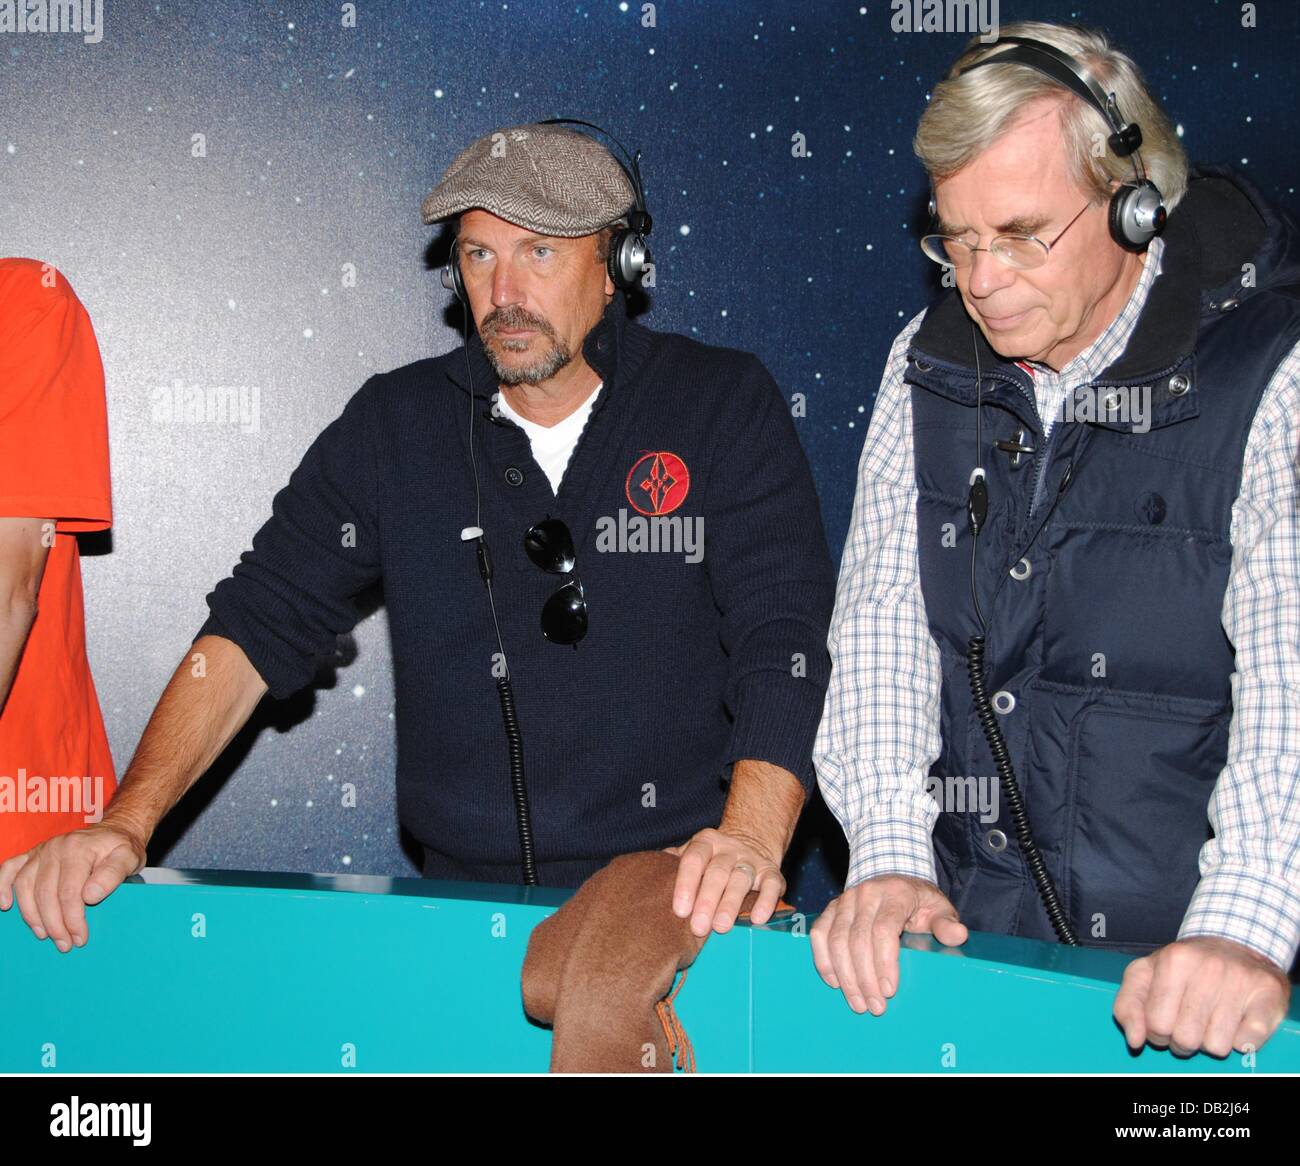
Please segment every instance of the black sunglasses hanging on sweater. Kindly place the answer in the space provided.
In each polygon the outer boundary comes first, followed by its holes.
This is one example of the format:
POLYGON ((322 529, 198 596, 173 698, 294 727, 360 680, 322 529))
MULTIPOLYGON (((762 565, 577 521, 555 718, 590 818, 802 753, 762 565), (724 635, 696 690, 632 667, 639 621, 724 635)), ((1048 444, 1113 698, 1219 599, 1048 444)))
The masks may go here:
MULTIPOLYGON (((581 582, 576 575, 548 599, 542 610, 541 625, 543 635, 550 641, 562 644, 575 644, 585 636, 588 624, 587 607, 581 582)), ((530 560, 543 571, 555 574, 571 574, 576 566, 576 554, 571 533, 563 521, 549 518, 534 524, 524 535, 524 546, 530 560)))

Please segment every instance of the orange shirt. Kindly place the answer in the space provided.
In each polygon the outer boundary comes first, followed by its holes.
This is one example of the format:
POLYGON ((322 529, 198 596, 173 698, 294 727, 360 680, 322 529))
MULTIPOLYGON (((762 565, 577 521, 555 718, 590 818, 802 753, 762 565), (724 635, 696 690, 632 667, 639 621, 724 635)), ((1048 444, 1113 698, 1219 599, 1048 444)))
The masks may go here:
POLYGON ((0 719, 0 862, 48 838, 97 820, 116 789, 115 771, 86 654, 79 548, 72 532, 101 530, 111 526, 110 472, 104 376, 99 350, 88 314, 64 277, 51 266, 32 259, 0 259, 0 515, 56 519, 55 530, 38 596, 38 612, 0 719))

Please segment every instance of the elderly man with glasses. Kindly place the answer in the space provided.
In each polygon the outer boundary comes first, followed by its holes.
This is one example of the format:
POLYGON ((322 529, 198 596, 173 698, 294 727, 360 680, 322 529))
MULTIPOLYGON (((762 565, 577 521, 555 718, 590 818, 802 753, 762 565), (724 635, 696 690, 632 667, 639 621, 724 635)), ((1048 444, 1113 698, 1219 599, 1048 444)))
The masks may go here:
POLYGON ((833 673, 814 755, 821 788, 851 844, 848 883, 810 932, 816 968, 856 1011, 880 1015, 898 988, 900 933, 927 932, 944 944, 962 944, 969 928, 1134 952, 1113 1009, 1128 1043, 1219 1055, 1259 1048, 1284 1016, 1300 931, 1300 536, 1296 518, 1300 399, 1300 240, 1294 224, 1227 167, 1189 168, 1176 135, 1130 60, 1092 30, 1029 22, 1005 27, 999 43, 972 42, 934 92, 913 142, 932 182, 936 229, 920 242, 950 288, 896 337, 865 440, 831 632, 833 673), (1147 404, 1144 430, 1117 408, 1134 397, 1147 404))
POLYGON ((381 579, 389 618, 395 679, 398 818, 423 847, 425 877, 574 887, 622 853, 661 848, 679 856, 672 908, 701 936, 731 928, 749 891, 758 891, 750 918, 766 922, 786 887, 779 868, 814 775, 810 757, 830 668, 826 640, 835 582, 811 475, 784 396, 755 355, 645 328, 627 315, 650 228, 636 158, 628 171, 590 135, 540 122, 490 133, 460 152, 422 208, 425 223, 456 220, 455 248, 444 275, 466 312, 466 345, 371 378, 312 444, 239 563, 208 597, 211 614, 165 691, 102 824, 58 838, 0 868, 0 909, 15 895, 27 923, 63 948, 86 942, 85 903, 97 902, 144 862, 145 844, 163 816, 219 755, 267 692, 281 699, 304 687, 359 617, 352 596, 381 579))

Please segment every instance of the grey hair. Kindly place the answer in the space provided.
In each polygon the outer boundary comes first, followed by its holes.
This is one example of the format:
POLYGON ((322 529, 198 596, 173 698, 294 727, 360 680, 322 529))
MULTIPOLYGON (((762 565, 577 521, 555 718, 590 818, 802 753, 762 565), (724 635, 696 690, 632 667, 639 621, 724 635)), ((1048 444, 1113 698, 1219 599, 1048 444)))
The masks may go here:
MULTIPOLYGON (((1046 97, 1059 98, 1058 115, 1070 178, 1096 202, 1110 198, 1110 179, 1132 180, 1133 167, 1129 159, 1118 156, 1104 143, 1112 131, 1107 119, 1089 103, 1029 66, 1017 63, 991 65, 958 78, 959 71, 990 54, 1006 50, 974 36, 934 90, 913 139, 913 149, 934 184, 958 172, 1014 125, 1027 103, 1046 97)), ((1105 33, 1082 25, 1024 21, 1001 26, 1001 36, 1026 36, 1048 43, 1082 61, 1104 92, 1112 92, 1124 120, 1138 123, 1142 131, 1141 163, 1162 194, 1165 207, 1171 213, 1187 191, 1188 161, 1175 129, 1151 93, 1133 59, 1113 47, 1105 33)))

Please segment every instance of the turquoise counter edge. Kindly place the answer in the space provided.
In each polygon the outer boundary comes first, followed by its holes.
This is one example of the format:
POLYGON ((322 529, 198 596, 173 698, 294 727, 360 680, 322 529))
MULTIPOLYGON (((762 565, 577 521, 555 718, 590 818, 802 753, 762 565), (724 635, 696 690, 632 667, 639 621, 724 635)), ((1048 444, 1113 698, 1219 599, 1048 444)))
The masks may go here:
MULTIPOLYGON (((545 1072, 549 1065, 550 1031, 525 1017, 518 975, 531 929, 572 895, 572 890, 365 876, 147 868, 88 913, 90 943, 67 954, 34 937, 15 909, 0 914, 0 975, 9 1003, 0 1019, 0 1073, 179 1073, 545 1072)), ((1129 955, 975 932, 961 948, 945 948, 926 935, 903 936, 899 991, 882 1017, 855 1014, 815 973, 807 933, 814 917, 797 915, 780 923, 711 936, 675 1001, 701 1072, 1070 1073, 1300 1073, 1300 1008, 1294 1007, 1269 1042, 1252 1058, 1177 1057, 1154 1048, 1130 1055, 1110 1012, 1129 955)))

